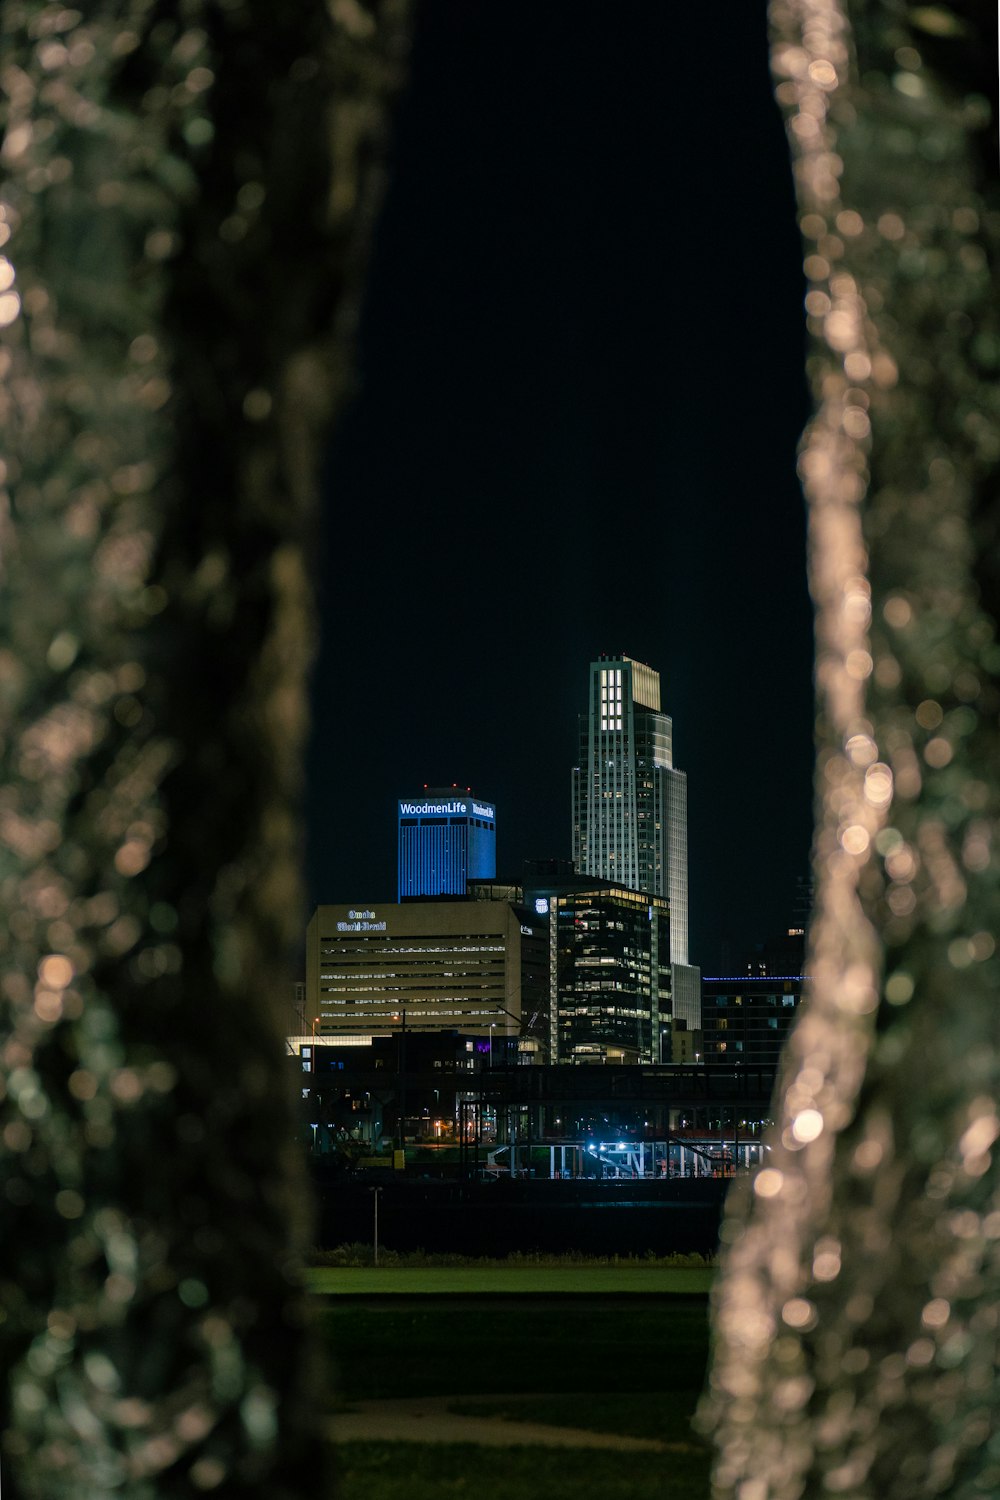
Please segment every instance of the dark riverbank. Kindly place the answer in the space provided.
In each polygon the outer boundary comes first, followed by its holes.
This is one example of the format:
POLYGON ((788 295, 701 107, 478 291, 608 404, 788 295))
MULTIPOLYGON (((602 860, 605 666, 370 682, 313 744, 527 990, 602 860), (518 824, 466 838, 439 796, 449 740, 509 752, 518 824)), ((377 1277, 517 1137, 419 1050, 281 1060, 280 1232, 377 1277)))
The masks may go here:
POLYGON ((625 1182, 510 1180, 454 1182, 413 1179, 379 1181, 329 1176, 318 1163, 314 1168, 317 1214, 316 1247, 372 1242, 374 1225, 374 1188, 378 1188, 379 1241, 397 1251, 417 1250, 500 1257, 516 1252, 562 1254, 575 1251, 586 1255, 713 1254, 717 1248, 721 1210, 728 1182, 718 1178, 625 1182))

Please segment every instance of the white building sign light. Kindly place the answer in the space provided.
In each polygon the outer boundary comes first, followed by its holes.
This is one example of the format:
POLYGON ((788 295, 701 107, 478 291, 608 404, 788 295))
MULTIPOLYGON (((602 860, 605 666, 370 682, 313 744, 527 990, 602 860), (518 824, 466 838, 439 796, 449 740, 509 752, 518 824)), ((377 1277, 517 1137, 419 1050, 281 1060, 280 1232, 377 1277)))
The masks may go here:
POLYGON ((467 810, 467 804, 461 801, 452 800, 435 803, 429 802, 417 803, 399 802, 399 810, 402 815, 456 814, 465 814, 467 810))
POLYGON ((386 932, 386 920, 377 921, 375 910, 367 909, 349 909, 346 921, 341 920, 336 923, 337 932, 386 932))
MULTIPOLYGON (((419 803, 399 801, 399 815, 404 816, 447 815, 469 815, 469 804, 461 800, 450 800, 439 802, 424 801, 419 803)), ((471 805, 473 816, 493 821, 495 817, 495 810, 493 806, 473 801, 471 805)))

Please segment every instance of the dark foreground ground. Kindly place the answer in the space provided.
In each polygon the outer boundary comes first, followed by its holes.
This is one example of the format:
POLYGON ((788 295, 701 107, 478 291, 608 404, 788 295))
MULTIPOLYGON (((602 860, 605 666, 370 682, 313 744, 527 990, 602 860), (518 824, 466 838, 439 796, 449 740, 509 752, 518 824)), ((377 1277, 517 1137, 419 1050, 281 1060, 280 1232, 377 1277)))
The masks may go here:
POLYGON ((374 1188, 378 1188, 379 1231, 382 1242, 401 1252, 454 1252, 475 1257, 535 1252, 592 1256, 693 1253, 713 1255, 718 1245, 720 1218, 729 1180, 712 1178, 605 1182, 531 1179, 455 1182, 373 1175, 369 1180, 337 1177, 322 1161, 312 1163, 317 1208, 316 1247, 327 1249, 346 1242, 372 1243, 374 1227, 374 1188))
POLYGON ((332 1355, 335 1405, 366 1430, 366 1440, 339 1442, 340 1500, 428 1500, 473 1493, 482 1500, 707 1500, 709 1455, 689 1424, 703 1382, 708 1346, 706 1298, 657 1296, 525 1297, 509 1294, 492 1297, 330 1299, 322 1315, 332 1355), (611 1445, 621 1438, 651 1439, 658 1447, 645 1450, 573 1446, 580 1434, 602 1434, 611 1445), (426 1424, 418 1442, 393 1436, 414 1406, 426 1424), (468 1441, 435 1440, 443 1430, 451 1437, 455 1416, 467 1418, 468 1441), (556 1434, 557 1448, 538 1435, 538 1427, 556 1434), (506 1419, 498 1440, 496 1418, 506 1419), (437 1413, 449 1419, 434 1426, 437 1413))

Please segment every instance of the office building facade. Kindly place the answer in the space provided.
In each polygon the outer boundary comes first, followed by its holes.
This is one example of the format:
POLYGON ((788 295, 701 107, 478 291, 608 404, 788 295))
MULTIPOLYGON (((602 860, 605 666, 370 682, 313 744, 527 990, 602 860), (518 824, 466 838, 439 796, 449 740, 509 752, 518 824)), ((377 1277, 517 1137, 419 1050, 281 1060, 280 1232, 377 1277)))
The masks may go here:
POLYGON ((468 880, 494 878, 496 874, 496 827, 495 804, 454 787, 446 789, 425 789, 414 797, 397 801, 398 852, 397 867, 397 898, 401 902, 409 898, 452 895, 464 897, 468 880))
POLYGON ((700 973, 688 960, 688 909, 687 784, 686 774, 673 765, 672 719, 662 711, 659 672, 627 656, 603 657, 590 664, 588 708, 580 717, 579 756, 573 771, 572 857, 576 871, 669 901, 673 1014, 692 1030, 700 1026, 700 973))
POLYGON ((565 1063, 655 1063, 670 1061, 673 1017, 669 903, 663 898, 625 889, 610 882, 576 874, 566 861, 533 861, 525 866, 523 881, 525 907, 548 925, 548 1012, 545 1018, 546 1061, 565 1063))
POLYGON ((740 1063, 747 1066, 777 1067, 783 1045, 796 1016, 802 997, 804 978, 802 974, 792 972, 783 974, 720 976, 706 976, 702 981, 702 1009, 704 1060, 709 1063, 740 1063))
POLYGON ((523 1013, 528 1018, 544 1006, 547 974, 547 934, 543 923, 533 922, 527 910, 506 900, 424 901, 347 906, 327 905, 317 908, 306 930, 306 1019, 318 1038, 386 1035, 403 1028, 425 1031, 454 1029, 485 1036, 519 1035, 523 1013))
POLYGON ((561 1062, 590 1063, 650 1063, 670 1056, 670 1003, 669 904, 662 898, 609 886, 554 897, 550 909, 550 955, 555 948, 555 973, 550 975, 550 994, 555 989, 558 1012, 558 1057, 561 1062))

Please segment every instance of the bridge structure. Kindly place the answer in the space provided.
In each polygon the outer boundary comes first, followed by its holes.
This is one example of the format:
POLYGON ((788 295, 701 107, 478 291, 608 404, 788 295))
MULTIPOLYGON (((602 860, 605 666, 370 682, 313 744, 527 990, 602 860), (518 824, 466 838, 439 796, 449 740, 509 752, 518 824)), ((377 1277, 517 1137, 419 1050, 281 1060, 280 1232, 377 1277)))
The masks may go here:
POLYGON ((312 1077, 312 1117, 353 1110, 355 1118, 378 1112, 384 1139, 392 1138, 401 1154, 407 1146, 451 1145, 458 1147, 460 1176, 516 1175, 537 1170, 541 1148, 551 1177, 601 1177, 724 1176, 760 1161, 760 1131, 770 1114, 775 1077, 773 1068, 732 1064, 630 1065, 481 1065, 474 1069, 429 1067, 391 1069, 360 1060, 312 1077))
POLYGON ((710 1065, 552 1066, 485 1068, 456 1098, 459 1138, 467 1175, 482 1171, 483 1149, 493 1139, 494 1149, 485 1153, 486 1170, 518 1175, 519 1163, 537 1159, 539 1147, 547 1148, 550 1177, 594 1175, 616 1179, 727 1176, 760 1162, 760 1129, 768 1119, 775 1078, 773 1068, 710 1065))
POLYGON ((485 1103, 503 1107, 516 1105, 546 1107, 586 1104, 665 1106, 685 1112, 742 1105, 751 1113, 768 1111, 774 1088, 775 1069, 763 1066, 722 1065, 714 1063, 666 1065, 546 1065, 485 1067, 475 1074, 472 1092, 485 1103))

